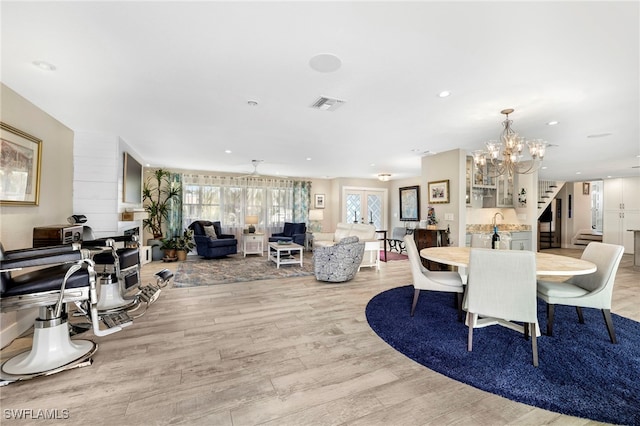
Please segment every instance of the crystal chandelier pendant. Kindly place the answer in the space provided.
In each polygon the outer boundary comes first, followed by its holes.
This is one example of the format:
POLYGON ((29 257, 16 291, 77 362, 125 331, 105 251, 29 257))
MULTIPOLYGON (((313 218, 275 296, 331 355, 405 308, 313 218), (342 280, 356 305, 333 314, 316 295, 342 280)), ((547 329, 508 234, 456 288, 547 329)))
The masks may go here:
POLYGON ((501 111, 506 117, 502 124, 504 128, 500 136, 500 141, 491 140, 486 143, 486 151, 479 150, 472 152, 474 162, 481 174, 492 178, 507 174, 511 176, 516 173, 521 174, 529 174, 535 172, 540 168, 548 143, 540 139, 526 141, 524 137, 519 136, 517 132, 511 127, 513 121, 509 119, 509 114, 514 113, 513 109, 509 108, 501 111), (525 158, 523 153, 525 145, 527 146, 530 159, 525 158))

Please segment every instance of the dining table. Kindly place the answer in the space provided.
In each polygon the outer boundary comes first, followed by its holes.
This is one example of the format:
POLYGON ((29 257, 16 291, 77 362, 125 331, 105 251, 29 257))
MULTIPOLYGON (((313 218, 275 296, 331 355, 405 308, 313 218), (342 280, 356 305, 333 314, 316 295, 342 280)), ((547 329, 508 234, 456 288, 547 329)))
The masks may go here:
MULTIPOLYGON (((586 260, 565 256, 541 252, 536 252, 536 275, 541 276, 570 276, 588 274, 595 272, 597 268, 595 264, 586 260)), ((463 281, 465 284, 467 277, 467 271, 471 249, 470 247, 458 247, 445 246, 441 247, 431 247, 422 249, 420 252, 421 257, 431 261, 457 267, 463 281)))
MULTIPOLYGON (((592 262, 581 259, 565 256, 541 252, 536 252, 536 275, 541 276, 558 277, 591 274, 597 270, 597 266, 592 262)), ((420 250, 420 256, 428 260, 456 267, 464 285, 466 285, 468 280, 468 269, 470 254, 472 249, 469 247, 460 247, 445 246, 441 247, 430 247, 420 250)), ((500 319, 492 318, 483 318, 477 322, 480 327, 497 324, 520 332, 524 332, 523 327, 521 325, 500 319)), ((536 324, 536 335, 540 336, 539 324, 536 324)), ((478 248, 478 250, 488 250, 482 249, 478 248)))

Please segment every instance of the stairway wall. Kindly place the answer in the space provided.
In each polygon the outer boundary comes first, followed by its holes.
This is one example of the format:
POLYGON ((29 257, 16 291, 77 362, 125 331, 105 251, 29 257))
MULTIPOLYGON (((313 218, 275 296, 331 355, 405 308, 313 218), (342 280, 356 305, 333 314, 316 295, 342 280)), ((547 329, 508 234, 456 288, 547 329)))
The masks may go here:
POLYGON ((571 241, 575 234, 584 229, 591 229, 591 205, 590 196, 582 194, 582 182, 567 182, 562 189, 557 193, 557 198, 563 198, 563 227, 561 233, 561 244, 563 248, 576 248, 579 246, 574 246, 571 241), (568 217, 569 211, 569 202, 568 204, 569 195, 571 195, 571 218, 568 217))

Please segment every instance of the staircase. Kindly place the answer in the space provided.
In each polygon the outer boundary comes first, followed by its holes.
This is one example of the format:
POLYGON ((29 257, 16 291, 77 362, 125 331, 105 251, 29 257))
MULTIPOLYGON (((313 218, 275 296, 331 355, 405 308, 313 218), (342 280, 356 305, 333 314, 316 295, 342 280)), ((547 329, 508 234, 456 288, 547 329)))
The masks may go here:
POLYGON ((578 232, 572 239, 571 243, 575 246, 587 246, 591 242, 595 241, 598 242, 602 242, 602 234, 594 231, 590 229, 583 229, 578 232))
POLYGON ((538 219, 540 216, 562 188, 566 182, 553 181, 539 180, 538 183, 538 219))

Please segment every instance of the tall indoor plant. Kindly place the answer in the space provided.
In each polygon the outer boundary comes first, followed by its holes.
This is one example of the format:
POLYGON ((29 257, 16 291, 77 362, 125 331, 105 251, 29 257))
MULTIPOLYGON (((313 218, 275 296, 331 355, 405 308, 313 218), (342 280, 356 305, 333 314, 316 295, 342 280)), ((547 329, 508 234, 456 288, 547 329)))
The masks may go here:
POLYGON ((163 222, 168 219, 169 211, 172 202, 180 199, 181 191, 179 187, 172 185, 170 179, 171 174, 168 170, 157 169, 146 180, 143 186, 143 204, 145 209, 148 213, 148 218, 143 220, 143 227, 153 234, 154 239, 161 239, 163 235, 163 222))

